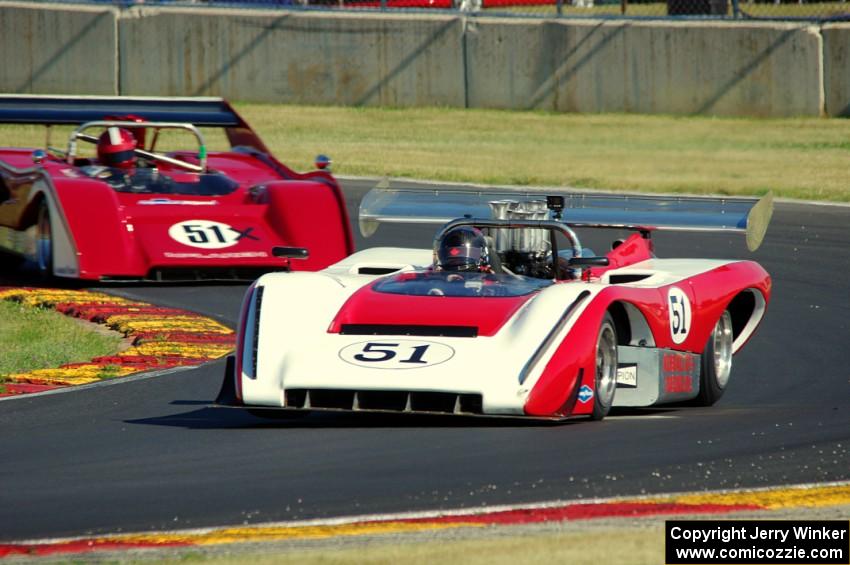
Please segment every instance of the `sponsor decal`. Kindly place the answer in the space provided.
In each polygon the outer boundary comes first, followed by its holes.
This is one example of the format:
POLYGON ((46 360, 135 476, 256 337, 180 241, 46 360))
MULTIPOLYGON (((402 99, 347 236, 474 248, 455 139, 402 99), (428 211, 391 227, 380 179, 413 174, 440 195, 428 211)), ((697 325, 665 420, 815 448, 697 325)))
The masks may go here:
POLYGON ((695 362, 693 356, 687 354, 665 353, 662 362, 664 374, 677 373, 682 373, 689 374, 693 372, 695 367, 695 362))
POLYGON ((195 252, 183 253, 165 252, 164 255, 166 258, 179 259, 227 259, 250 258, 265 258, 269 256, 267 252, 234 252, 212 253, 199 253, 195 252))
POLYGON ((692 377, 689 375, 673 375, 669 376, 665 376, 664 383, 664 389, 666 393, 684 393, 691 392, 692 388, 692 377))
POLYGON ((63 168, 65 169, 60 169, 60 172, 67 177, 72 178, 80 178, 80 176, 76 170, 68 168, 63 168))
POLYGON ((174 200, 167 198, 153 198, 155 199, 142 200, 137 203, 140 205, 176 205, 199 206, 206 206, 217 205, 220 203, 215 200, 174 200))
POLYGON ((253 235, 254 228, 250 227, 243 229, 238 229, 224 223, 208 220, 189 220, 174 224, 169 228, 168 233, 170 237, 181 244, 193 247, 209 249, 219 249, 234 246, 242 239, 259 240, 257 236, 253 235))
POLYGON ((363 367, 385 369, 412 369, 428 367, 443 363, 451 359, 455 353, 454 349, 448 345, 436 342, 398 339, 387 339, 379 341, 360 342, 348 345, 339 351, 339 357, 347 363, 363 367))
POLYGON ((671 352, 663 354, 662 363, 662 374, 665 393, 687 393, 692 392, 694 387, 693 378, 696 368, 695 356, 685 353, 677 353, 671 352))
POLYGON ((593 396, 593 392, 591 388, 587 385, 583 385, 579 390, 578 396, 578 400, 582 403, 587 403, 593 396))
POLYGON ((672 341, 677 344, 681 344, 688 336, 691 324, 691 304, 685 292, 681 289, 677 287, 671 287, 668 292, 668 306, 670 330, 672 341))
POLYGON ((631 364, 625 365, 619 365, 617 371, 617 388, 637 388, 637 364, 631 364))

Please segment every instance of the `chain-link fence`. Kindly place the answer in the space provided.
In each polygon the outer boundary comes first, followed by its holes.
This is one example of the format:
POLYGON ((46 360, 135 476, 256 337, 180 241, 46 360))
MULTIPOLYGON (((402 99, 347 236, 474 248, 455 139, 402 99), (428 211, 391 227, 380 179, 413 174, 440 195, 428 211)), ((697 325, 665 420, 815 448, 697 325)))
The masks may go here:
POLYGON ((65 0, 128 6, 144 4, 172 5, 213 6, 323 10, 390 11, 422 12, 445 11, 461 12, 467 15, 582 18, 647 18, 763 20, 850 21, 850 0, 820 2, 801 0, 65 0))

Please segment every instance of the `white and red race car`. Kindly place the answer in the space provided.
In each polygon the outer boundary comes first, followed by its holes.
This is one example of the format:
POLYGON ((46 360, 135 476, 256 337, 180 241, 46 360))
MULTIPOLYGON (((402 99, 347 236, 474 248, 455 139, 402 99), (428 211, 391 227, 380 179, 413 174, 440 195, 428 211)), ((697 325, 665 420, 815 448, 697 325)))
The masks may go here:
MULTIPOLYGON (((230 360, 218 404, 248 408, 253 413, 275 417, 298 411, 327 410, 517 416, 556 419, 583 416, 602 420, 613 406, 639 407, 686 401, 709 406, 721 397, 729 381, 733 355, 749 340, 764 316, 771 291, 771 278, 760 265, 747 260, 656 259, 650 235, 655 230, 731 230, 745 233, 751 251, 760 245, 772 213, 772 197, 757 199, 569 194, 562 197, 492 190, 488 192, 377 188, 368 193, 360 208, 360 230, 368 236, 382 223, 410 222, 444 224, 435 240, 435 250, 448 233, 467 226, 484 234, 490 256, 487 267, 459 272, 442 267, 432 249, 373 248, 361 251, 319 272, 268 273, 252 284, 244 300, 236 355, 230 360), (581 246, 575 227, 632 229, 634 233, 600 257, 581 246)), ((297 256, 308 250, 290 249, 277 254, 297 256)))

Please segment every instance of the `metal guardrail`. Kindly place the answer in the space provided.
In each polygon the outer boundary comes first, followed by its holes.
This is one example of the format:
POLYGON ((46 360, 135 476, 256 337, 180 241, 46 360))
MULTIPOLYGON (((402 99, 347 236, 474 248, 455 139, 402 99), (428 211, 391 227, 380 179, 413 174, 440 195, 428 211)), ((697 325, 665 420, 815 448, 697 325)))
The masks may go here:
POLYGON ((124 7, 157 5, 189 6, 201 9, 205 7, 232 7, 321 11, 339 11, 380 12, 385 11, 460 13, 471 16, 564 18, 647 19, 680 19, 804 21, 822 22, 829 21, 850 21, 850 0, 829 1, 785 0, 474 0, 88 0, 64 0, 68 3, 102 5, 106 4, 124 7))

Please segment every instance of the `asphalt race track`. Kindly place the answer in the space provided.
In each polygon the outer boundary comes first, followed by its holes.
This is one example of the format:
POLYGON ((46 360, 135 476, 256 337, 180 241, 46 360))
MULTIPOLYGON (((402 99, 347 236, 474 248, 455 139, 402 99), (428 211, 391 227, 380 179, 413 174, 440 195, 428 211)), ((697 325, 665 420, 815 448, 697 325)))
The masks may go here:
MULTIPOLYGON (((734 360, 733 377, 725 396, 715 407, 616 412, 602 422, 541 423, 501 420, 318 414, 301 419, 265 421, 238 410, 210 408, 222 381, 223 361, 158 377, 138 379, 56 394, 0 401, 0 540, 5 541, 87 534, 241 524, 346 515, 611 496, 845 480, 850 476, 850 207, 779 204, 764 244, 756 254, 748 253, 741 236, 683 234, 655 236, 657 254, 666 257, 756 258, 773 275, 774 297, 760 332, 734 360)), ((109 292, 194 310, 234 325, 244 286, 111 286, 109 292)), ((382 228, 372 240, 357 239, 358 248, 377 245, 431 247, 431 228, 382 228)), ((346 188, 352 213, 371 182, 347 182, 346 188)), ((604 252, 613 234, 583 234, 585 244, 604 252)))

